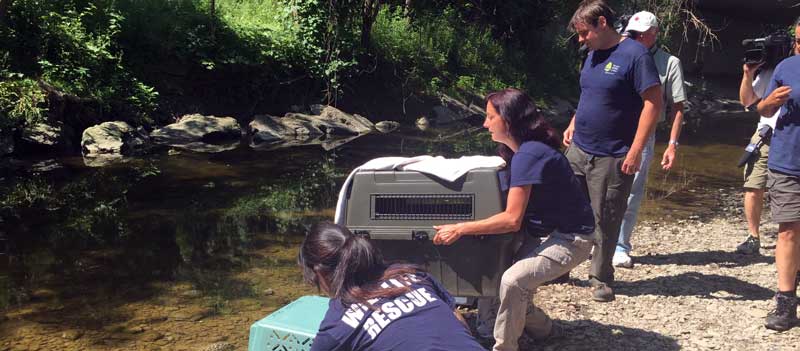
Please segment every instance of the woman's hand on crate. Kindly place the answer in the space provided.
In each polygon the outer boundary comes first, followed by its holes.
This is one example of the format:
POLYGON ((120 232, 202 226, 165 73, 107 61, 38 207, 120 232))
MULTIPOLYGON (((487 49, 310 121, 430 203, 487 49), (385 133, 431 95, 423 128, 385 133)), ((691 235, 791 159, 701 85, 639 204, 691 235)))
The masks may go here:
POLYGON ((432 228, 436 229, 436 234, 433 239, 433 243, 437 245, 450 245, 458 240, 463 234, 459 229, 460 223, 455 224, 450 224, 434 226, 432 228))

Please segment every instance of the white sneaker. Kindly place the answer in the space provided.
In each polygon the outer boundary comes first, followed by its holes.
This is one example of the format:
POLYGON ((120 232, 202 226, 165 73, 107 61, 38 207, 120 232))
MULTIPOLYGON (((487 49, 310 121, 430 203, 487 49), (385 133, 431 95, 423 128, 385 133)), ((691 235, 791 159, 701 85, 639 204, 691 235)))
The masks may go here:
POLYGON ((628 268, 632 268, 633 267, 633 263, 631 258, 627 253, 623 252, 615 252, 615 253, 612 259, 612 265, 616 267, 628 268))

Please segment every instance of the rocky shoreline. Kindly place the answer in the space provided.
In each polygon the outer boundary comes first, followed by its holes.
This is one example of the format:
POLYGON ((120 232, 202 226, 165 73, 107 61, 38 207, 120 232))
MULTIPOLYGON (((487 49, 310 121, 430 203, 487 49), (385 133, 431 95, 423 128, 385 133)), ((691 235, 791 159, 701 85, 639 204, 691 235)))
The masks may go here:
POLYGON ((528 339, 524 343, 527 350, 799 350, 800 326, 780 334, 763 327, 764 318, 773 306, 772 298, 776 284, 776 269, 774 263, 774 248, 777 225, 769 221, 768 210, 762 220, 762 255, 750 256, 735 254, 735 246, 747 236, 742 213, 740 189, 730 188, 716 191, 719 203, 713 215, 703 218, 696 216, 673 223, 644 222, 638 225, 633 237, 634 269, 618 268, 616 272, 616 300, 609 303, 591 302, 589 288, 585 283, 589 265, 587 261, 573 271, 570 283, 545 286, 536 293, 534 301, 565 328, 565 337, 536 346, 528 339))

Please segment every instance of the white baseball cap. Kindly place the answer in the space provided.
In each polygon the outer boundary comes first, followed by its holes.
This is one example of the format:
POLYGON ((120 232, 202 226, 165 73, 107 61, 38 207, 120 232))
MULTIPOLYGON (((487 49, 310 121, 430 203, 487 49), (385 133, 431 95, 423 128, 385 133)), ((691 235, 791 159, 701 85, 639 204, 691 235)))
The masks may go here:
POLYGON ((658 22, 656 17, 653 13, 646 11, 643 11, 636 13, 630 18, 627 26, 624 31, 629 31, 644 32, 648 30, 652 27, 658 27, 658 22))

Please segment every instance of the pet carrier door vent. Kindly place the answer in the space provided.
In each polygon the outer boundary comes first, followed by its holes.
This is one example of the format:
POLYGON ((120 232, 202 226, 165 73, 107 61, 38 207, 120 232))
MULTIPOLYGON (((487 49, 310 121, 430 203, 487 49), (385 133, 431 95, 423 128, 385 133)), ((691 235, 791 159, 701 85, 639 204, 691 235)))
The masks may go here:
POLYGON ((372 209, 371 218, 377 220, 469 220, 474 219, 474 194, 379 194, 372 196, 372 209))

